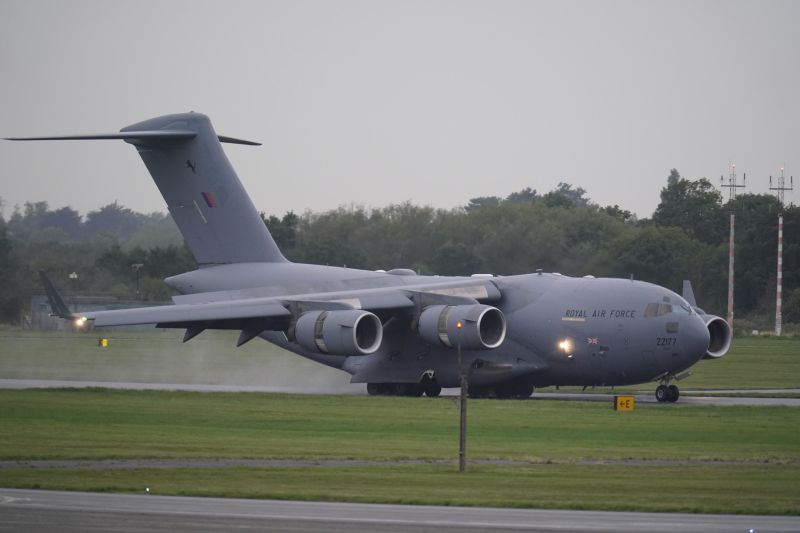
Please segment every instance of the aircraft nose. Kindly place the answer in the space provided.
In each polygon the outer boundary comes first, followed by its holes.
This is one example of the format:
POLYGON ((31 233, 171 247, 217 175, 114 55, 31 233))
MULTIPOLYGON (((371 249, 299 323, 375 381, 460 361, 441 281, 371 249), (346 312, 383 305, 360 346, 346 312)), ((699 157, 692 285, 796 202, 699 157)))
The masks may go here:
POLYGON ((689 355, 696 360, 703 356, 708 349, 710 341, 710 333, 704 321, 697 315, 689 317, 685 335, 684 346, 689 355))

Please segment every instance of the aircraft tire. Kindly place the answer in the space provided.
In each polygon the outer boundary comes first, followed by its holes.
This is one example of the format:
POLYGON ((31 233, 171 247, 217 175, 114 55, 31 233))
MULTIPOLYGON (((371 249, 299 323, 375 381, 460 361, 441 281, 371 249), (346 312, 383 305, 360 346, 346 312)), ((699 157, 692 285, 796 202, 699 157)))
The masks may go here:
POLYGON ((389 396, 397 394, 395 385, 388 383, 368 383, 367 391, 370 395, 385 396, 389 396))
POLYGON ((534 386, 531 384, 520 384, 517 388, 517 392, 516 397, 520 399, 525 399, 529 398, 532 394, 534 390, 534 386))
POLYGON ((673 403, 677 401, 678 400, 680 395, 678 387, 674 385, 670 385, 668 388, 668 401, 673 403))
POLYGON ((667 402, 670 396, 669 390, 667 386, 662 384, 657 387, 655 394, 655 396, 658 402, 667 402))
POLYGON ((394 385, 394 395, 400 396, 411 397, 421 397, 424 391, 423 387, 419 385, 410 383, 399 383, 394 385))
POLYGON ((517 388, 512 385, 502 385, 494 388, 494 394, 497 399, 508 399, 517 396, 517 388))
POLYGON ((438 385, 434 384, 427 384, 424 389, 424 394, 428 397, 439 397, 442 391, 442 387, 438 385))
POLYGON ((483 387, 469 387, 468 392, 468 397, 477 399, 484 398, 489 398, 493 393, 497 392, 492 390, 491 388, 483 387))

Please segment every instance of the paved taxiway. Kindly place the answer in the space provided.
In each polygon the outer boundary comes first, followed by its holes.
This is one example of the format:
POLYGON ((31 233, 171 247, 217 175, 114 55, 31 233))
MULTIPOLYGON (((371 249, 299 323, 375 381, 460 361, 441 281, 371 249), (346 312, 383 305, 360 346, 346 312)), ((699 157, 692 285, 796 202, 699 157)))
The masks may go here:
MULTIPOLYGON (((0 379, 0 389, 63 388, 90 388, 95 387, 132 390, 163 390, 209 392, 250 392, 316 394, 331 394, 331 391, 291 387, 194 384, 87 381, 12 379, 0 379)), ((746 394, 800 394, 800 389, 766 389, 750 390, 734 390, 716 391, 722 394, 738 394, 744 396, 691 396, 691 393, 682 393, 678 403, 696 405, 730 405, 773 406, 778 405, 800 407, 800 398, 750 397, 746 394)), ((535 392, 531 399, 542 399, 613 402, 614 394, 596 393, 535 392)), ((638 403, 657 403, 653 393, 635 395, 638 403)), ((366 394, 366 386, 338 392, 336 394, 366 394)), ((443 395, 458 395, 458 389, 444 389, 443 395)), ((704 394, 713 394, 715 391, 695 391, 704 394)))
POLYGON ((113 532, 150 531, 178 531, 260 530, 304 532, 315 531, 359 531, 382 532, 417 531, 471 531, 606 532, 676 532, 787 532, 800 530, 800 517, 606 512, 390 505, 209 498, 4 489, 0 489, 0 531, 108 531, 113 532))

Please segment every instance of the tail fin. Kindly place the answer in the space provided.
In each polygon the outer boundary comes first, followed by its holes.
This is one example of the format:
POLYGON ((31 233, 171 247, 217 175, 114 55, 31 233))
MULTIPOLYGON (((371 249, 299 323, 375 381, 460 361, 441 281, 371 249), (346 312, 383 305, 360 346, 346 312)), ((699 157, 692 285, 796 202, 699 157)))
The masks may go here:
POLYGON ((216 135, 208 116, 194 112, 157 117, 124 128, 118 133, 62 137, 30 138, 13 140, 99 139, 121 139, 135 146, 167 204, 168 208, 199 265, 251 262, 282 262, 286 261, 269 233, 222 149, 220 142, 252 145, 257 143, 216 135))

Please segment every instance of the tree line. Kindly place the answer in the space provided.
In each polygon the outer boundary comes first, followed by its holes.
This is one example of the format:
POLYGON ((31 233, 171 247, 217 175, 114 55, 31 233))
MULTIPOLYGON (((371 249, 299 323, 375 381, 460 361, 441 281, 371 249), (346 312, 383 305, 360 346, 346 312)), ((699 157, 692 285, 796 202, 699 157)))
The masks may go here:
MULTIPOLYGON (((680 291, 682 279, 692 279, 699 304, 708 311, 725 316, 727 296, 728 215, 736 213, 736 316, 759 316, 765 320, 774 312, 776 281, 777 214, 782 208, 774 195, 743 194, 727 203, 707 179, 686 180, 673 168, 661 192, 660 203, 651 217, 641 219, 618 206, 599 206, 588 198, 584 189, 563 183, 545 194, 529 188, 501 197, 473 197, 467 205, 450 209, 439 209, 407 202, 378 208, 351 206, 318 213, 261 215, 284 254, 292 261, 371 269, 410 268, 422 274, 465 275, 476 273, 510 275, 543 270, 578 276, 634 277, 680 291)), ((114 203, 82 216, 68 207, 51 210, 44 201, 17 208, 7 221, 0 218, 0 322, 18 322, 38 285, 36 271, 45 269, 66 291, 112 295, 127 299, 166 300, 171 294, 161 279, 196 267, 170 216, 157 213, 142 215, 114 203), (73 271, 79 275, 77 281, 68 277, 73 271)), ((800 208, 791 205, 784 208, 784 321, 800 323, 800 208)))

